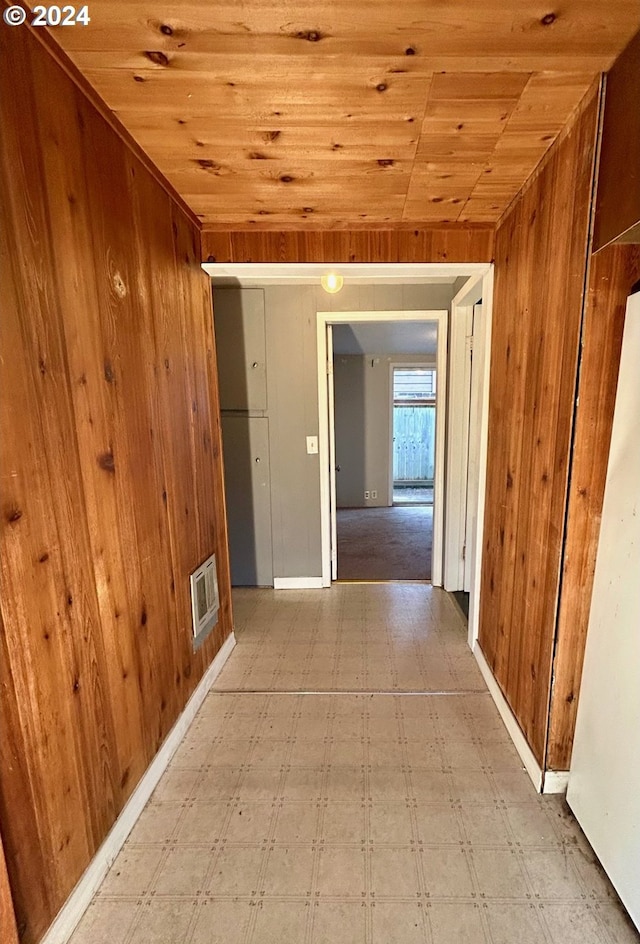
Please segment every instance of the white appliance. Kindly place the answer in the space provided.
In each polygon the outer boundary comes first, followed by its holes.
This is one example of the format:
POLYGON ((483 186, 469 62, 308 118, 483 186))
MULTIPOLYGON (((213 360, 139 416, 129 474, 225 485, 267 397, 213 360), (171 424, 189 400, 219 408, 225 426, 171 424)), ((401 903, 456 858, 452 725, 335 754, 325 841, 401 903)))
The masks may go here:
POLYGON ((570 806, 636 926, 640 928, 640 376, 640 283, 628 300, 614 418, 583 673, 567 799, 570 806))

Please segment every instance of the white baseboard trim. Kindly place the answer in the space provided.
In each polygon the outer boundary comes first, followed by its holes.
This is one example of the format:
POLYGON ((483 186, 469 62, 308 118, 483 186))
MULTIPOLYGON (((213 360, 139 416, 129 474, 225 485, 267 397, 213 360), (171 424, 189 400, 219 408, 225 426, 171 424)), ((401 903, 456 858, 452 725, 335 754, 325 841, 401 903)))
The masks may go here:
POLYGON ((569 776, 569 771, 561 771, 547 770, 544 775, 544 779, 542 792, 545 794, 563 794, 567 791, 569 776))
POLYGON ((538 793, 542 792, 543 778, 542 771, 517 722, 483 654, 477 641, 475 642, 473 652, 482 674, 497 708, 524 766, 528 773, 538 793))
POLYGON ((274 590, 318 589, 323 589, 323 577, 306 577, 274 578, 274 590))
POLYGON ((79 881, 42 939, 41 944, 66 944, 75 929, 141 813, 208 693, 236 644, 235 636, 232 632, 216 655, 191 697, 103 842, 79 881))

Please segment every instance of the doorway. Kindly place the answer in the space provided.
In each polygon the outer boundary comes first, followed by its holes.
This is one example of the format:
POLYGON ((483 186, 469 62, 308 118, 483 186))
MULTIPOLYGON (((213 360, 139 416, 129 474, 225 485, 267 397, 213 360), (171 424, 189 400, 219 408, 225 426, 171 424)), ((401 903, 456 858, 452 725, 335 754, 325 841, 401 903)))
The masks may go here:
MULTIPOLYGON (((427 580, 441 586, 444 488, 444 446, 448 311, 377 311, 318 312, 318 350, 324 368, 319 372, 319 402, 326 418, 324 434, 320 420, 321 469, 324 452, 329 466, 328 509, 330 541, 330 579, 427 580), (426 481, 431 499, 406 506, 394 502, 393 439, 394 417, 394 369, 404 370, 407 379, 411 368, 422 371, 431 388, 428 399, 417 397, 418 409, 429 408, 433 440, 428 460, 434 465, 426 481), (363 341, 363 353, 356 365, 341 356, 334 358, 336 344, 340 355, 340 330, 345 326, 356 327, 362 337, 368 327, 379 337, 381 328, 401 328, 407 348, 400 350, 388 347, 372 350, 371 344, 363 341), (350 416, 343 423, 339 404, 336 410, 336 380, 340 399, 340 388, 349 388, 350 416), (411 325, 427 347, 416 350, 406 338, 411 325), (344 373, 351 375, 347 384, 344 373)), ((401 465, 408 476, 411 472, 408 454, 401 465)))

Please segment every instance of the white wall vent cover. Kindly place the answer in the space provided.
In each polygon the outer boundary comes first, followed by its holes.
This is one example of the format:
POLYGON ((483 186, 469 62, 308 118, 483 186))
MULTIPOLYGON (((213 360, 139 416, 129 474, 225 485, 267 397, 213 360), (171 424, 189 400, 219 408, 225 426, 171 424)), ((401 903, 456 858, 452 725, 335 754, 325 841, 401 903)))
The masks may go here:
POLYGON ((218 585, 215 554, 213 554, 195 571, 190 575, 193 628, 193 638, 194 650, 198 648, 204 641, 218 621, 219 603, 218 585))

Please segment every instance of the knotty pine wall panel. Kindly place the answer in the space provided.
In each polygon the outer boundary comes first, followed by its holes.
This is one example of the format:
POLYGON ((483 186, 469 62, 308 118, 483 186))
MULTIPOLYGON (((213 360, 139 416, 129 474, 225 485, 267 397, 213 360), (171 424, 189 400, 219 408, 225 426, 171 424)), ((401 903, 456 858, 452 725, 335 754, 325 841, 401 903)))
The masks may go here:
POLYGON ((230 590, 220 446, 219 411, 209 282, 200 269, 199 231, 113 126, 30 29, 0 30, 2 97, 1 205, 2 209, 1 535, 0 824, 21 939, 28 944, 39 940, 97 850, 231 628, 230 590), (217 554, 222 606, 217 630, 198 653, 192 653, 188 574, 213 551, 217 554))
POLYGON ((281 232, 255 229, 251 231, 229 231, 203 230, 202 235, 202 258, 204 262, 263 263, 269 262, 288 263, 441 263, 489 262, 493 260, 494 230, 493 225, 469 224, 440 225, 415 228, 399 227, 392 229, 378 229, 285 231, 281 232))
POLYGON ((563 530, 588 239, 590 204, 599 96, 595 87, 568 131, 501 222, 496 237, 487 481, 479 644, 540 765, 544 761, 563 530))
POLYGON ((640 245, 611 244, 592 257, 583 334, 578 401, 568 503, 567 529, 562 570, 562 584, 558 620, 546 765, 551 769, 569 770, 589 617, 616 393, 627 297, 634 283, 640 280, 640 245))

